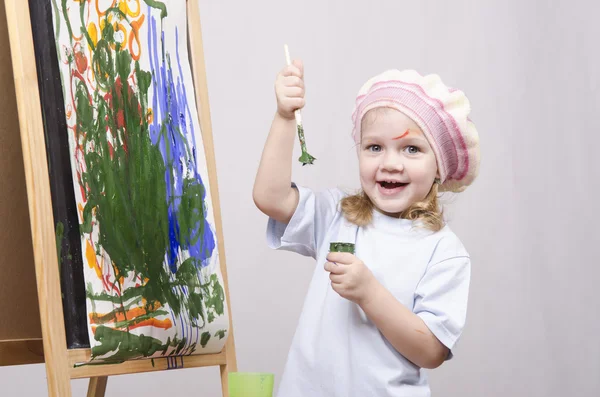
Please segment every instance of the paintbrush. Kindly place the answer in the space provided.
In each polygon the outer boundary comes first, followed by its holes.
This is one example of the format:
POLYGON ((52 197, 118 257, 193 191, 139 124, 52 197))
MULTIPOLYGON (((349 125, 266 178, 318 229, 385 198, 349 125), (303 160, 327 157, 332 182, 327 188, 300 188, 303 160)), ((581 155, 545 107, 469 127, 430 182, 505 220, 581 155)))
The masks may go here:
MULTIPOLYGON (((304 165, 308 164, 312 164, 316 158, 312 156, 307 152, 306 147, 304 132, 303 128, 301 115, 299 109, 294 112, 296 122, 298 135, 301 147, 302 152, 299 161, 304 165)), ((291 65, 291 61, 287 44, 284 45, 287 65, 291 65)))

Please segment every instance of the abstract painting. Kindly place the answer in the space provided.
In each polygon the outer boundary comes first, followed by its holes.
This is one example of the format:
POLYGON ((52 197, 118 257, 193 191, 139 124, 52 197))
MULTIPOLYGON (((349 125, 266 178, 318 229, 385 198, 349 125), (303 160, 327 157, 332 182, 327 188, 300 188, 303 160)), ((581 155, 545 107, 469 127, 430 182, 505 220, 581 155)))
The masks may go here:
MULTIPOLYGON (((161 1, 149 0, 52 0, 52 21, 61 82, 69 150, 71 177, 77 211, 80 247, 84 276, 88 334, 93 360, 114 363, 131 359, 220 352, 226 340, 229 321, 217 246, 215 223, 202 136, 199 123, 187 48, 186 0, 161 1)), ((57 246, 59 250, 63 224, 56 222, 57 246)))

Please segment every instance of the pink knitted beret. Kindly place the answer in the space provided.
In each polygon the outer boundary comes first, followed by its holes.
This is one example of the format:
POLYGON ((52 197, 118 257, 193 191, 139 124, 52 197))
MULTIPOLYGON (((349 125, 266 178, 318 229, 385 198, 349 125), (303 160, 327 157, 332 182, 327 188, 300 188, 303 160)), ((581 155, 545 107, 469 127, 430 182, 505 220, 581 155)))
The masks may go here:
POLYGON ((436 156, 440 178, 440 191, 461 192, 469 186, 478 174, 480 158, 478 132, 468 116, 470 111, 470 103, 462 91, 447 87, 437 75, 422 76, 414 70, 389 70, 368 80, 359 91, 352 116, 353 128, 352 133, 355 143, 360 143, 362 118, 370 110, 377 107, 389 107, 400 111, 412 119, 421 129, 428 140, 436 156))

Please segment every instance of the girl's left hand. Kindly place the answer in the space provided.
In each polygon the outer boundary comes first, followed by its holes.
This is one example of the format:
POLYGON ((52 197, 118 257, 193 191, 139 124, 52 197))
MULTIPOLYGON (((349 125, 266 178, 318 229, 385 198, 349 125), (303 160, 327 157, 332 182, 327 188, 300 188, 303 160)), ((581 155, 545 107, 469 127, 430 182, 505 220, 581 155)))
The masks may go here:
POLYGON ((330 252, 326 258, 329 261, 325 263, 324 267, 326 271, 330 272, 330 279, 333 290, 341 296, 361 306, 366 299, 372 295, 378 282, 372 273, 363 262, 351 253, 337 252, 330 252))

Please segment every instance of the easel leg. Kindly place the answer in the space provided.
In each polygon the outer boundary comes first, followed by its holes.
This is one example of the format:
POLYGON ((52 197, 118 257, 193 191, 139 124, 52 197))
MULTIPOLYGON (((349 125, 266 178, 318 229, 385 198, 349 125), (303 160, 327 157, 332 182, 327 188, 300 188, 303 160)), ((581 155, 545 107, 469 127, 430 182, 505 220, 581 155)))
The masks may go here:
MULTIPOLYGON (((228 378, 228 373, 237 371, 237 363, 235 353, 233 333, 231 333, 228 337, 226 344, 225 343, 226 364, 220 365, 220 369, 222 389, 222 397, 229 397, 228 378)), ((231 312, 228 313, 231 315, 231 312)))
POLYGON ((107 376, 100 376, 98 377, 94 377, 90 378, 90 381, 88 389, 87 397, 104 397, 107 383, 107 376))
POLYGON ((220 365, 221 382, 222 386, 222 396, 225 397, 229 397, 228 380, 228 373, 230 372, 227 364, 223 365, 220 365))

